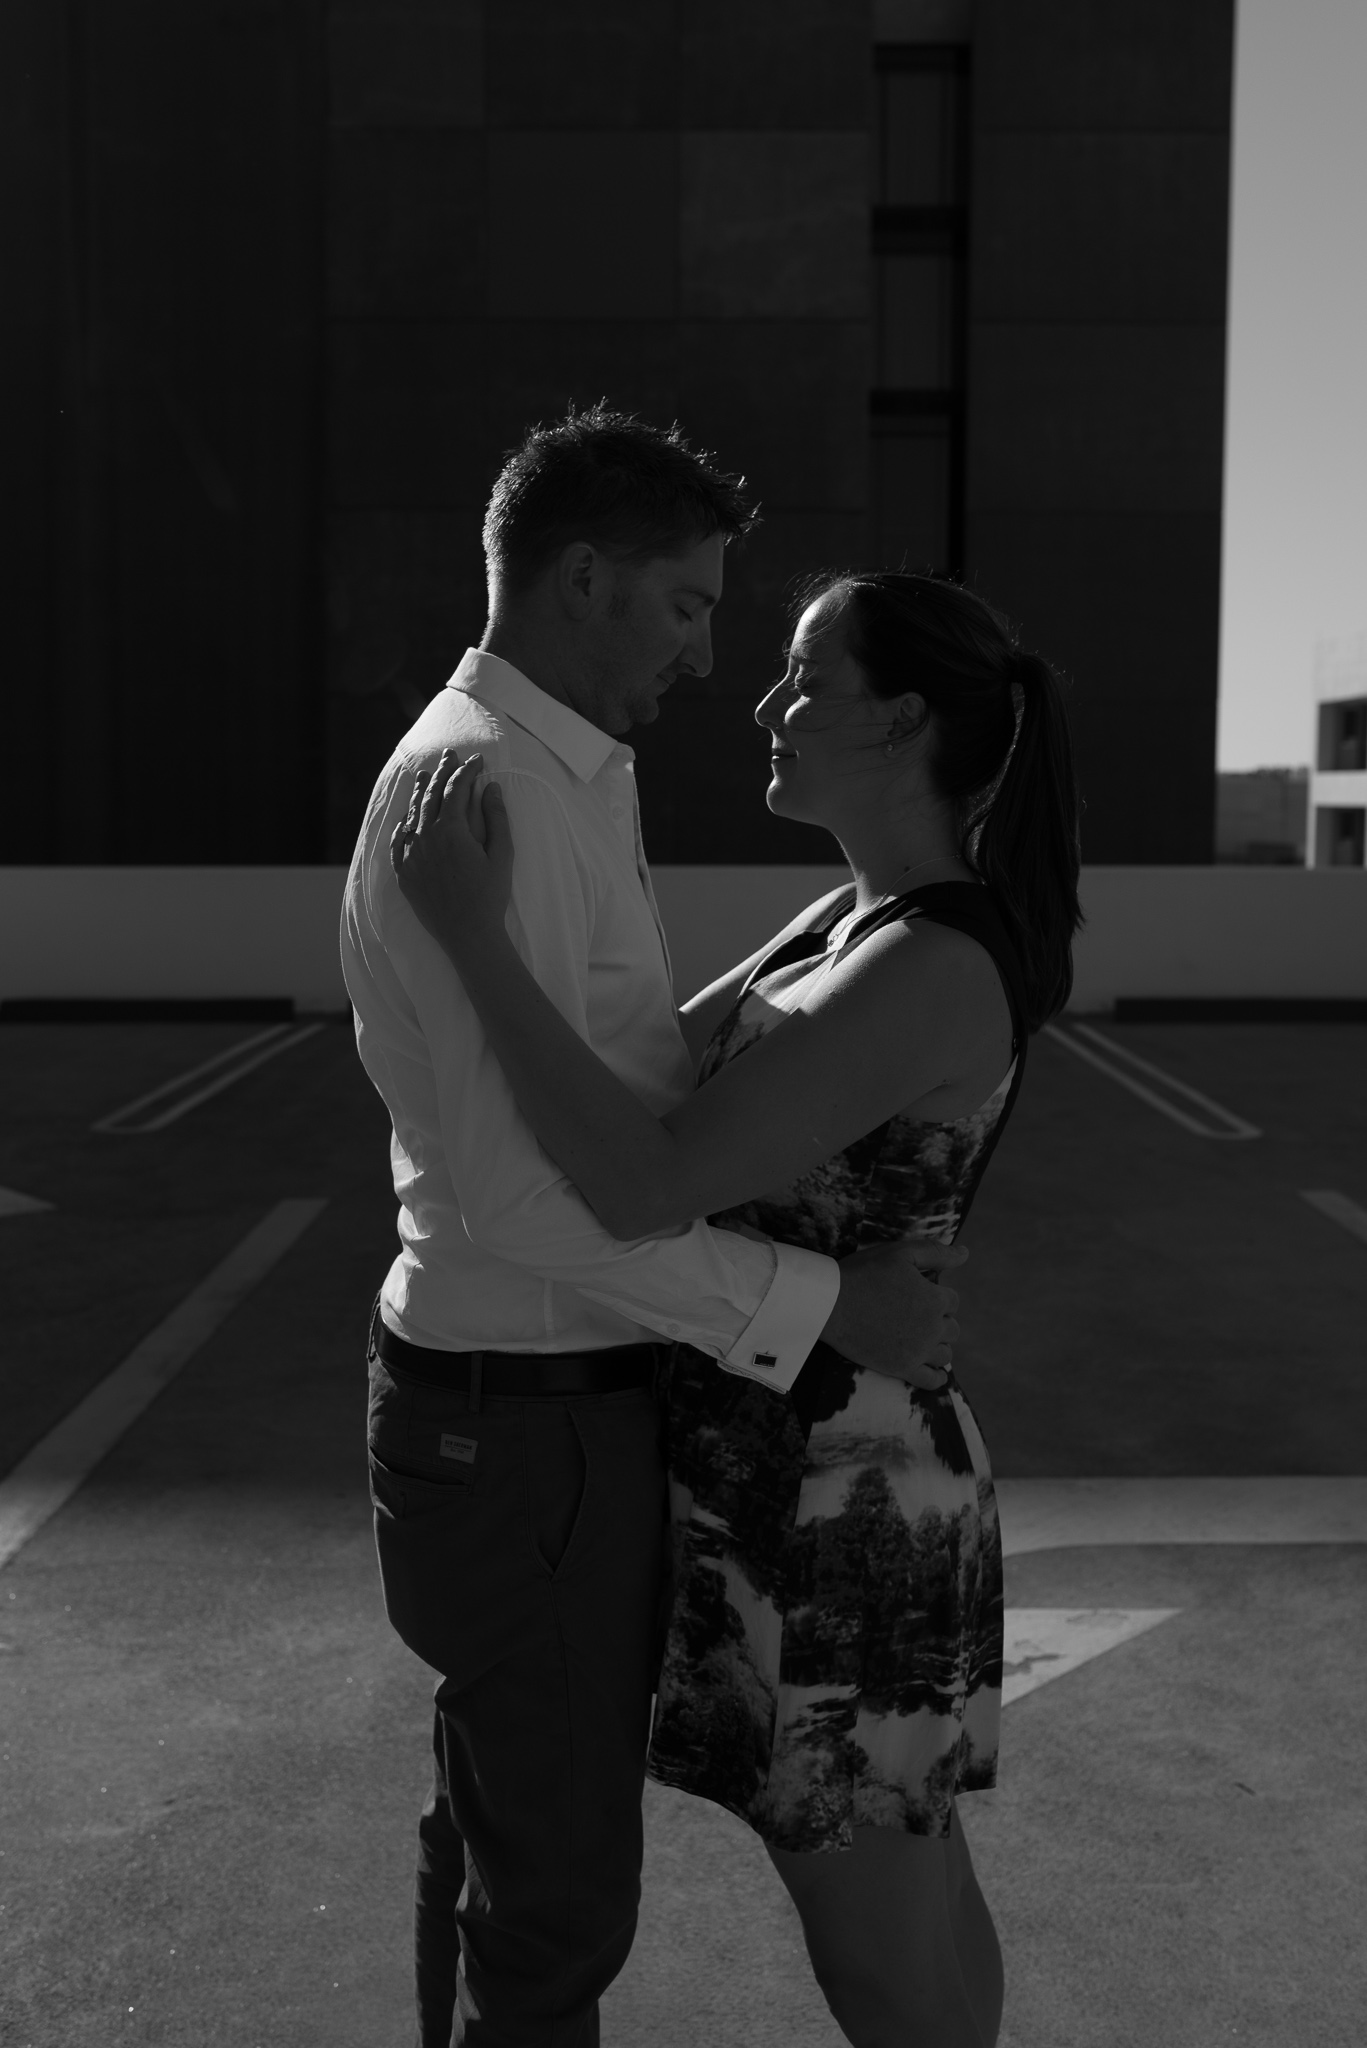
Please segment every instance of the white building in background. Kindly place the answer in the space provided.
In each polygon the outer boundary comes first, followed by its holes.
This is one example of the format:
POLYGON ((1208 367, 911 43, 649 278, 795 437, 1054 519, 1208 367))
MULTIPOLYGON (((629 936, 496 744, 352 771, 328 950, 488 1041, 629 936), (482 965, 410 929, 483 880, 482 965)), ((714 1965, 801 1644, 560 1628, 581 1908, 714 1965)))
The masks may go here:
POLYGON ((1367 636, 1366 632, 1349 641, 1318 642, 1315 659, 1316 732, 1310 784, 1309 865, 1318 866, 1367 866, 1367 636))

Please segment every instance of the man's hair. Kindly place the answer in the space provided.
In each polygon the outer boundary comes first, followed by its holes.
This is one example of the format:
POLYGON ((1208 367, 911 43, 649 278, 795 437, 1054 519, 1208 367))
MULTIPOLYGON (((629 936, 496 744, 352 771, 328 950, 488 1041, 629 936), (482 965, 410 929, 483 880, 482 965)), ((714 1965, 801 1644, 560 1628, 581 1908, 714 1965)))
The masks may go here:
POLYGON ((601 402, 546 426, 536 425, 508 457, 491 493, 482 533, 490 573, 511 590, 525 589, 572 541, 587 541, 615 559, 638 562, 678 553, 720 531, 728 542, 750 531, 759 511, 745 491, 745 478, 723 472, 710 454, 691 448, 676 422, 666 431, 601 402))

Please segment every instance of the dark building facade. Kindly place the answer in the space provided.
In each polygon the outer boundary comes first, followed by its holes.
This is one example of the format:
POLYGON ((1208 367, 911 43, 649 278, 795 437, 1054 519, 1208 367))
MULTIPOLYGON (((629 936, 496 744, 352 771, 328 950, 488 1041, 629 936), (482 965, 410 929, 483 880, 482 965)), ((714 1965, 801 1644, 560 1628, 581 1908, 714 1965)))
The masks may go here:
POLYGON ((6 548, 16 632, 4 697, 4 860, 287 862, 346 858, 377 767, 484 622, 479 516, 501 454, 531 422, 600 397, 684 427, 753 480, 765 523, 729 564, 713 675, 677 684, 658 725, 637 734, 649 853, 659 862, 825 860, 831 843, 764 811, 763 741, 750 712, 777 668, 791 589, 806 570, 878 560, 958 573, 1005 606, 1071 677, 1091 862, 1203 861, 1211 858, 1232 0, 876 0, 582 0, 129 0, 11 0, 0 17, 6 117, 0 217, 12 224, 0 402, 14 450, 6 548), (37 764, 61 763, 61 795, 38 785, 37 764))

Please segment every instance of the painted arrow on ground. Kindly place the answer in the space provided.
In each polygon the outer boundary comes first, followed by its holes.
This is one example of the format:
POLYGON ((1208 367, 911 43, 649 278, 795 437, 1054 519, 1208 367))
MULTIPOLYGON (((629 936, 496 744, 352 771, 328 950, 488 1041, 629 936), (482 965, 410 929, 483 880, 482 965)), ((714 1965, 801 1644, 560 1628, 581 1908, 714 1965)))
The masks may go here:
POLYGON ((1003 1706, 1009 1704, 1172 1617, 1179 1609, 1145 1609, 1139 1610, 1007 1609, 1005 1619, 1003 1706))

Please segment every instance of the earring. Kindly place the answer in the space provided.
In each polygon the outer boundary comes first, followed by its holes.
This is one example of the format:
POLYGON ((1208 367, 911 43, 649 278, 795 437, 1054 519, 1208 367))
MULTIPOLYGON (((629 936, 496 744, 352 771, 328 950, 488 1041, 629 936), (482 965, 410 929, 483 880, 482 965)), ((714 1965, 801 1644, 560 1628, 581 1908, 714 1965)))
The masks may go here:
POLYGON ((893 756, 895 749, 893 740, 890 738, 885 742, 884 749, 885 754, 889 759, 893 756))

